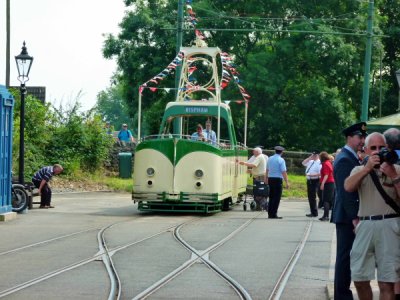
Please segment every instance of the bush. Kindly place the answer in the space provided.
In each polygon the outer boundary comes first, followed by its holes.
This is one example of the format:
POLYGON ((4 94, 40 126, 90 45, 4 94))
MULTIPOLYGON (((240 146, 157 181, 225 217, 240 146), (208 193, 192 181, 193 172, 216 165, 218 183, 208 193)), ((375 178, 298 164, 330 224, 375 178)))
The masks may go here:
MULTIPOLYGON (((25 147, 25 168, 24 172, 26 181, 30 181, 33 174, 40 168, 46 165, 51 165, 58 163, 64 166, 65 174, 73 174, 79 172, 83 169, 93 172, 101 167, 106 159, 113 142, 111 137, 105 134, 100 116, 96 115, 91 112, 87 113, 83 113, 79 112, 79 102, 77 101, 71 106, 67 108, 60 107, 56 108, 49 103, 45 104, 29 95, 26 97, 25 114, 25 133, 24 137, 25 147)), ((15 99, 13 137, 13 170, 15 174, 17 173, 19 157, 20 115, 20 100, 19 91, 15 89, 11 91, 15 99)))

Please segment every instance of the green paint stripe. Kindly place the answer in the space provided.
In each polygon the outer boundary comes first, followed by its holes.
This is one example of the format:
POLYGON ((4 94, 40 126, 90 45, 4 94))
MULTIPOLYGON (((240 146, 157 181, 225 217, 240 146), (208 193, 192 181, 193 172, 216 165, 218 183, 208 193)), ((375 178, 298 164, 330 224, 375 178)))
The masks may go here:
MULTIPOLYGON (((182 139, 177 142, 176 160, 176 164, 184 157, 189 154, 195 152, 205 152, 209 153, 214 154, 221 157, 233 157, 237 155, 240 156, 247 156, 247 150, 236 150, 230 149, 224 150, 203 142, 182 139)), ((171 162, 173 165, 174 147, 174 143, 173 139, 156 139, 154 140, 144 141, 139 144, 136 149, 136 152, 141 151, 139 150, 149 149, 157 151, 165 155, 171 162)))
POLYGON ((174 151, 174 146, 173 139, 154 139, 156 140, 152 140, 144 141, 138 144, 136 148, 135 152, 137 152, 141 150, 148 149, 154 150, 159 152, 166 156, 171 163, 172 165, 173 163, 174 151))

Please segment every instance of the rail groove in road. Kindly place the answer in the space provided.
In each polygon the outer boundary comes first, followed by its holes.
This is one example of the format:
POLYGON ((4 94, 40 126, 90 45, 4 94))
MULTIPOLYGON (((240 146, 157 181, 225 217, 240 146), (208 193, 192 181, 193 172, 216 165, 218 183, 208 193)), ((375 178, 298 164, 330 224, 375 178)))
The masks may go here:
POLYGON ((280 276, 268 300, 277 300, 281 297, 290 276, 303 250, 312 228, 313 220, 310 220, 307 225, 303 236, 301 240, 297 246, 280 276))
POLYGON ((179 267, 174 270, 155 283, 133 298, 133 300, 145 299, 165 285, 180 274, 200 260, 227 282, 235 291, 242 300, 250 300, 251 298, 248 292, 237 282, 217 266, 209 260, 208 255, 213 251, 221 246, 248 226, 262 213, 255 216, 242 225, 225 237, 216 243, 212 245, 203 251, 198 251, 191 246, 180 236, 179 231, 186 224, 184 223, 176 227, 174 231, 174 235, 175 239, 194 255, 179 267))
MULTIPOLYGON (((85 265, 97 260, 102 260, 105 254, 105 249, 100 248, 98 252, 93 256, 79 261, 55 270, 22 283, 7 289, 0 291, 0 298, 4 297, 17 292, 21 290, 42 282, 49 279, 69 271, 85 265)), ((113 248, 114 249, 107 249, 106 251, 110 257, 115 253, 119 251, 128 247, 133 246, 158 236, 173 229, 178 226, 186 223, 191 221, 190 219, 189 221, 176 225, 171 226, 156 233, 147 237, 141 239, 137 241, 113 248)), ((59 239, 70 235, 64 236, 37 243, 23 247, 8 251, 6 253, 10 253, 13 251, 17 251, 23 248, 27 248, 41 244, 47 243, 51 241, 59 239)), ((108 225, 99 230, 98 237, 101 231, 103 232, 110 227, 127 221, 117 222, 108 225)), ((86 231, 95 230, 95 229, 86 230, 86 231)))
POLYGON ((99 228, 88 228, 90 229, 83 230, 68 234, 57 237, 50 239, 27 245, 10 250, 6 251, 0 253, 0 256, 12 253, 26 249, 33 247, 34 247, 48 243, 62 239, 74 236, 79 234, 86 233, 92 231, 99 230, 99 228))

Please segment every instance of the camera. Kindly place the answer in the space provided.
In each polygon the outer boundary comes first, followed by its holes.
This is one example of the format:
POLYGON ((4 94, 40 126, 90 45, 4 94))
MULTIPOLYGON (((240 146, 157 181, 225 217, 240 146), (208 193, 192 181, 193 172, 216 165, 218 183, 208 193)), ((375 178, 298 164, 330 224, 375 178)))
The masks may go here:
POLYGON ((384 161, 385 162, 391 165, 396 164, 399 158, 397 154, 394 150, 390 150, 387 148, 383 148, 379 151, 378 155, 380 159, 380 163, 381 165, 384 161))

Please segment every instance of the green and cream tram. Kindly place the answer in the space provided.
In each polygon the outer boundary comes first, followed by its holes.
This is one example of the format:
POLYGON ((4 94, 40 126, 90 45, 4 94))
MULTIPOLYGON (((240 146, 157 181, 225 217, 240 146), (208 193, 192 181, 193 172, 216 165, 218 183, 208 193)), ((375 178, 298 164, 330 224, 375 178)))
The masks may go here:
MULTIPOLYGON (((212 77, 208 83, 191 91, 190 87, 185 89, 185 94, 178 95, 177 101, 169 102, 166 106, 159 133, 155 135, 142 137, 136 147, 134 169, 134 184, 132 196, 133 201, 138 203, 139 210, 146 211, 168 211, 201 212, 209 213, 228 209, 230 204, 235 202, 238 197, 245 192, 247 181, 246 167, 236 164, 237 160, 242 161, 247 160, 247 148, 237 142, 230 107, 219 99, 219 92, 210 92, 209 86, 220 86, 218 76, 214 71, 212 77), (191 135, 196 131, 197 124, 204 124, 211 121, 213 129, 216 133, 216 140, 199 140, 191 135), (208 101, 192 100, 192 93, 201 91, 209 96, 208 101)), ((187 87, 190 83, 184 73, 196 62, 196 56, 201 52, 200 61, 203 66, 205 59, 209 60, 212 68, 216 65, 216 57, 219 52, 219 48, 182 48, 185 54, 180 85, 187 87)))

